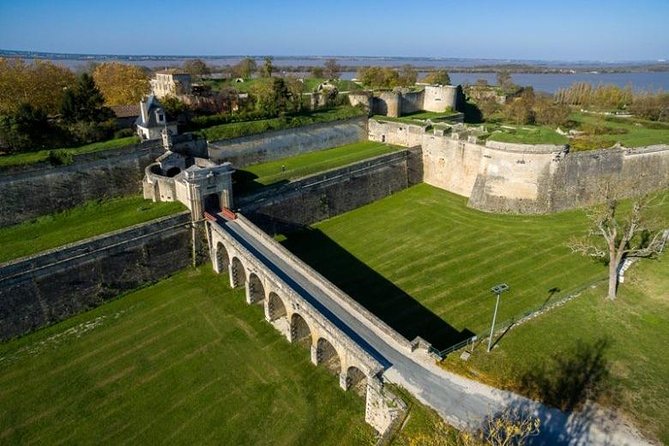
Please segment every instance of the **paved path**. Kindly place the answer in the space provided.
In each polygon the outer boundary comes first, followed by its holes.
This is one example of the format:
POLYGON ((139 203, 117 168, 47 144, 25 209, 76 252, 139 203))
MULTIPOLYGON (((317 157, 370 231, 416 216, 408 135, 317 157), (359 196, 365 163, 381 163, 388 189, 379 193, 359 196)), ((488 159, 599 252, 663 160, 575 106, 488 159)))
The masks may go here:
POLYGON ((485 417, 495 414, 509 406, 530 411, 542 419, 542 433, 533 439, 531 444, 554 445, 631 445, 646 444, 633 429, 594 408, 578 416, 566 414, 510 392, 500 390, 447 372, 436 365, 432 359, 422 354, 410 352, 365 320, 363 315, 346 309, 269 248, 233 220, 222 226, 263 263, 361 346, 380 361, 386 368, 383 374, 384 379, 400 385, 408 390, 421 401, 433 408, 449 423, 459 428, 478 426, 485 417))

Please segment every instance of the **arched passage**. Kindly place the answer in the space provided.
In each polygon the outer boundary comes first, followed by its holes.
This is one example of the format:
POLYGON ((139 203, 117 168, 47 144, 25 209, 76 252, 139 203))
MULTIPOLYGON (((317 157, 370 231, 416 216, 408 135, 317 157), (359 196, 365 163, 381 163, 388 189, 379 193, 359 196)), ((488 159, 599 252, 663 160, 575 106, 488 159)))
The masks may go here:
POLYGON ((309 326, 301 315, 295 313, 291 316, 290 329, 290 339, 291 343, 297 343, 304 346, 309 347, 312 343, 312 339, 311 330, 309 326))
POLYGON ((268 297, 267 308, 267 317, 270 322, 273 322, 281 318, 287 317, 287 313, 286 308, 283 302, 279 296, 275 292, 270 292, 268 297))
POLYGON ((247 303, 260 303, 264 300, 265 296, 265 292, 264 287, 258 276, 254 273, 250 273, 247 285, 247 303))
POLYGON ((245 270, 241 262, 237 257, 233 257, 231 264, 230 271, 231 286, 234 288, 244 286, 246 282, 246 275, 245 270))
POLYGON ((316 359, 317 365, 323 365, 331 372, 336 375, 341 372, 341 361, 338 353, 332 344, 324 338, 319 338, 316 347, 316 359))
POLYGON ((347 389, 353 390, 358 394, 364 397, 367 391, 367 378, 365 374, 358 368, 354 366, 348 368, 346 375, 346 385, 347 389))
POLYGON ((221 211, 220 201, 220 197, 218 193, 213 193, 205 196, 204 201, 204 206, 205 210, 210 212, 217 213, 221 211))
POLYGON ((222 274, 228 272, 229 264, 229 258, 227 250, 224 245, 219 241, 216 246, 216 265, 218 273, 222 274))

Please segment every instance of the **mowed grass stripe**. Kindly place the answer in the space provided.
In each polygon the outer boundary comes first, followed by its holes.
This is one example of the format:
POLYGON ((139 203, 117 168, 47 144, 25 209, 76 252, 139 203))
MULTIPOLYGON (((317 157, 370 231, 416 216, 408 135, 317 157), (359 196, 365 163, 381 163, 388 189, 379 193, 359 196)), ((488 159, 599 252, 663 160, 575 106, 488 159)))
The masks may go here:
MULTIPOLYGON (((584 259, 568 250, 565 245, 569 236, 578 234, 585 230, 587 223, 583 210, 544 216, 514 216, 489 214, 467 208, 465 198, 422 184, 366 206, 317 224, 309 231, 285 235, 285 245, 358 300, 401 331, 408 326, 420 326, 419 321, 410 319, 436 317, 458 330, 467 329, 478 334, 489 326, 494 298, 488 290, 496 283, 506 281, 512 287, 500 307, 501 320, 519 316, 543 303, 552 288, 571 289, 600 277, 606 273, 604 266, 584 259), (409 312, 402 310, 408 304, 406 295, 426 309, 409 312), (334 254, 328 246, 336 246, 343 254, 334 254), (376 291, 370 284, 385 284, 376 291), (387 282, 396 287, 394 292, 387 282)), ((424 338, 430 340, 430 333, 424 333, 424 338)))
POLYGON ((373 431, 364 421, 364 401, 355 394, 341 391, 335 379, 324 370, 310 365, 309 352, 290 344, 263 320, 263 308, 245 304, 243 290, 229 291, 226 278, 214 274, 208 266, 198 270, 187 270, 153 286, 135 292, 61 324, 2 345, 3 354, 11 354, 22 348, 30 348, 71 328, 105 317, 102 324, 77 336, 59 338, 59 343, 49 344, 35 355, 17 354, 10 363, 0 365, 0 375, 8 391, 0 395, 0 432, 4 444, 87 443, 156 443, 172 437, 176 442, 234 444, 368 444, 373 443, 373 431), (14 379, 3 379, 9 373, 14 379))

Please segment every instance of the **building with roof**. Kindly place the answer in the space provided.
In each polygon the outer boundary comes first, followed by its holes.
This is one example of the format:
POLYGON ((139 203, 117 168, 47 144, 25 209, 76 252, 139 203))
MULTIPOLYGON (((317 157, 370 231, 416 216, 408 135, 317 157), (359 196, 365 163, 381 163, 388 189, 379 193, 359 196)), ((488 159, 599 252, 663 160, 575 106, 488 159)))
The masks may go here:
POLYGON ((150 83, 153 95, 160 99, 169 96, 179 97, 178 96, 191 94, 192 90, 191 78, 190 74, 174 69, 159 70, 155 74, 155 78, 150 80, 150 83))
POLYGON ((166 129, 173 135, 178 134, 177 126, 175 122, 168 123, 166 113, 154 95, 150 95, 140 101, 140 114, 135 121, 137 133, 142 140, 152 140, 161 139, 161 130, 166 129))

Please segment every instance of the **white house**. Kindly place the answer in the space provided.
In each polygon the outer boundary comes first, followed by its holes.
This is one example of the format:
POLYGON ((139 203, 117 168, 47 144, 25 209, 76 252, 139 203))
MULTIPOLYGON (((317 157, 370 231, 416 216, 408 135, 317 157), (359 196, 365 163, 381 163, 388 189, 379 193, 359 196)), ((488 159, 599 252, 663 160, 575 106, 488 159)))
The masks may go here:
POLYGON ((173 122, 168 124, 166 115, 164 110, 156 98, 152 95, 144 98, 140 103, 140 114, 135 123, 137 129, 137 133, 142 140, 152 140, 161 139, 161 130, 166 129, 173 135, 177 135, 177 125, 173 122))

